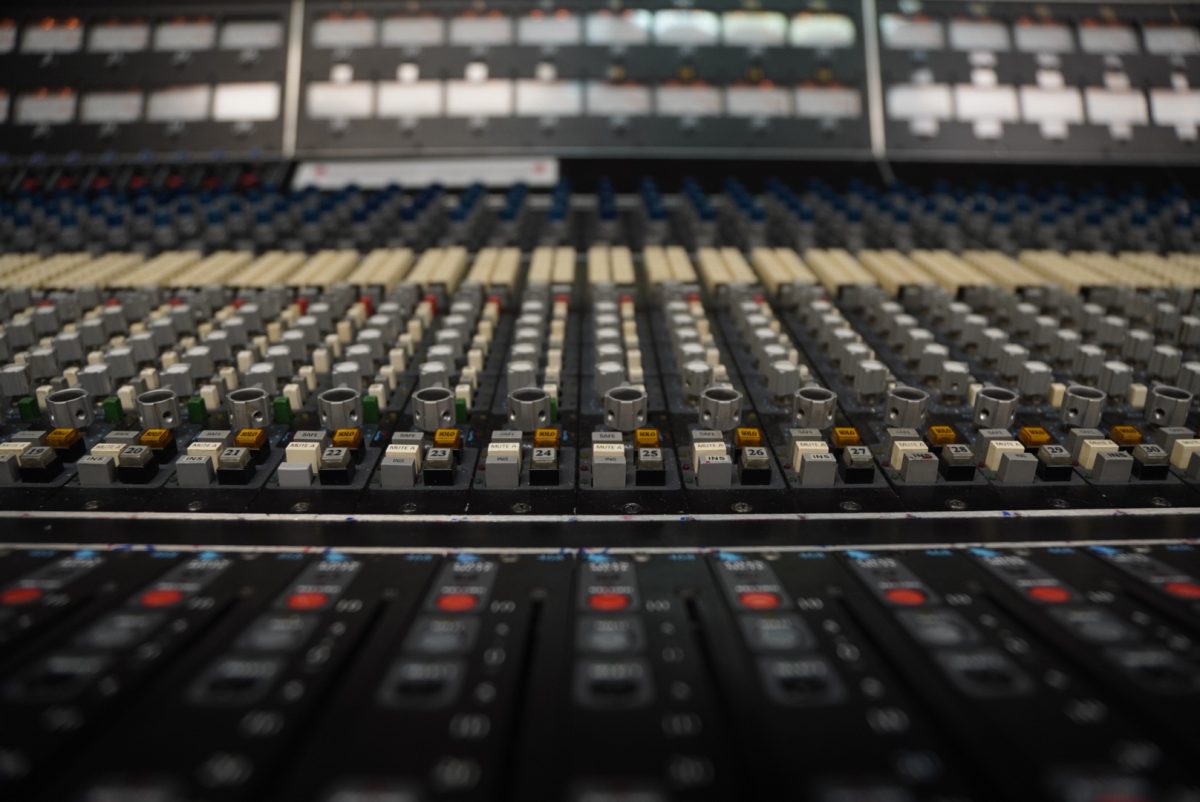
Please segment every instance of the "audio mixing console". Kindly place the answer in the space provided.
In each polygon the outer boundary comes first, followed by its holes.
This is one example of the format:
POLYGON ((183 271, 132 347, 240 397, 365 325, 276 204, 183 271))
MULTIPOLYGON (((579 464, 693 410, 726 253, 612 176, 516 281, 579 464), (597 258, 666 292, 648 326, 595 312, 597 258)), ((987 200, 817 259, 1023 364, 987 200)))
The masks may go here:
POLYGON ((0 800, 7 802, 666 802, 800 800, 807 802, 1200 802, 1200 166, 1200 3, 1072 0, 563 0, 119 0, 0 0, 0 800))

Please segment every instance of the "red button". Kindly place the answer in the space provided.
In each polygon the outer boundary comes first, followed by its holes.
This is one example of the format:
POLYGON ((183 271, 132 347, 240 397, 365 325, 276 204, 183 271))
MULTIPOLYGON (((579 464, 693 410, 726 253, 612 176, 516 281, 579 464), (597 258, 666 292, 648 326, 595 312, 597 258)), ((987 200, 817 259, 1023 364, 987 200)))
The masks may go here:
POLYGON ((287 603, 288 609, 299 610, 311 610, 321 608, 328 604, 329 600, 328 594, 320 592, 301 592, 292 594, 288 599, 287 603))
POLYGON ((141 604, 146 607, 158 608, 159 607, 168 607, 179 603, 183 598, 183 593, 178 590, 167 590, 165 589, 148 591, 141 596, 141 604))
POLYGON ((923 591, 912 588, 894 588, 885 591, 884 595, 886 599, 894 604, 908 606, 916 606, 924 604, 929 599, 923 591))
POLYGON ((1170 594, 1183 599, 1200 599, 1200 584, 1192 582, 1169 582, 1164 585, 1164 589, 1170 594))
POLYGON ((40 588, 32 587, 17 587, 8 589, 0 593, 0 603, 7 605, 15 606, 29 604, 38 600, 43 596, 43 592, 40 588))
POLYGON ((744 607, 750 609, 761 610, 776 609, 780 604, 780 598, 778 594, 771 592, 746 592, 739 594, 738 601, 744 607))
POLYGON ((590 595, 588 602, 591 609, 602 611, 614 611, 626 609, 629 605, 631 600, 628 594, 618 593, 596 593, 590 595))
POLYGON ((1059 586, 1046 585, 1042 586, 1035 586, 1028 589, 1028 595, 1032 598, 1040 602, 1057 604, 1066 602, 1070 600, 1071 594, 1065 589, 1059 586))
POLYGON ((472 594, 460 593, 451 593, 439 596, 436 602, 437 608, 443 611, 452 612, 466 612, 474 609, 478 602, 478 597, 472 594))

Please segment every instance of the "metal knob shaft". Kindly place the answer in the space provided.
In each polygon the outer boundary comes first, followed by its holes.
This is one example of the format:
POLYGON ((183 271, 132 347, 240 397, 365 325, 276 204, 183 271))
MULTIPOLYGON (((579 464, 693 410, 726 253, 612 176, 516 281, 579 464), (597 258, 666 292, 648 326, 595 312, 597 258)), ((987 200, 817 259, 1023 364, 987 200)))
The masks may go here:
POLYGON ((46 399, 46 411, 51 424, 57 428, 65 428, 84 429, 94 421, 94 411, 90 396, 83 388, 69 388, 50 393, 46 399))
POLYGON ((647 419, 648 403, 647 393, 639 388, 626 386, 611 389, 604 396, 605 424, 619 431, 628 432, 645 425, 647 419))
POLYGON ((551 403, 549 395, 542 388, 532 387, 523 387, 509 392, 507 400, 509 422, 515 428, 525 432, 531 431, 550 422, 551 414, 551 403))
POLYGON ((136 402, 140 421, 143 428, 159 428, 174 429, 179 425, 181 416, 178 397, 174 391, 169 389, 159 389, 145 392, 137 397, 136 402))
POLYGON ((421 431, 432 432, 440 428, 451 426, 456 421, 454 393, 443 387, 428 387, 417 390, 412 397, 414 423, 421 431))
POLYGON ((1093 428, 1100 422, 1107 397, 1105 393, 1099 389, 1093 387, 1081 385, 1072 385, 1066 389, 1062 407, 1063 420, 1068 427, 1093 428))
POLYGON ((360 427, 363 417, 362 396, 357 390, 347 387, 338 387, 325 391, 318 396, 318 412, 322 426, 328 430, 360 427))
POLYGON ((232 429, 256 428, 262 428, 271 424, 272 420, 272 408, 270 398, 267 392, 261 388, 255 387, 246 387, 231 391, 226 398, 226 403, 232 429))
POLYGON ((727 431, 734 428, 741 422, 742 394, 730 387, 714 386, 706 389, 701 393, 699 399, 700 423, 705 428, 727 431))

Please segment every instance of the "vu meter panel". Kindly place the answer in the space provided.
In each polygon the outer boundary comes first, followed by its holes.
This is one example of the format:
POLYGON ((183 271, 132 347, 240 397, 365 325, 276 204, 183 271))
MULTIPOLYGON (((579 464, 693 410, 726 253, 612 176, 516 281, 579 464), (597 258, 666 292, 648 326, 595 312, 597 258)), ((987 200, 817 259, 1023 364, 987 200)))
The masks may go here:
POLYGON ((697 8, 655 4, 615 7, 601 3, 564 4, 560 7, 504 3, 481 8, 464 3, 413 7, 400 3, 361 3, 348 12, 344 3, 315 3, 308 5, 298 146, 303 151, 380 152, 401 143, 415 152, 538 150, 584 154, 638 150, 682 153, 696 150, 736 154, 749 146, 764 153, 864 155, 869 148, 862 16, 858 4, 838 1, 815 10, 780 2, 749 9, 706 3, 697 8))

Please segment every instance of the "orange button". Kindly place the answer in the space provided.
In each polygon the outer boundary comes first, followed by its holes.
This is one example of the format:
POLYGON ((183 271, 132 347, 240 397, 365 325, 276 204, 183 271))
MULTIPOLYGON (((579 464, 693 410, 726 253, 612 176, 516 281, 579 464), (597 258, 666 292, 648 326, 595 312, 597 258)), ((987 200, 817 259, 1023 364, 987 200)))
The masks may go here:
POLYGON ((160 428, 154 428, 143 431, 139 438, 139 443, 144 446, 154 449, 160 449, 165 448, 170 445, 173 440, 173 434, 171 430, 160 428))
MULTIPOLYGON (((259 428, 246 428, 239 431, 235 438, 235 445, 238 447, 254 450, 260 449, 267 444, 267 435, 266 430, 259 428)), ((350 430, 358 433, 358 429, 350 430)))
POLYGON ((328 594, 321 592, 299 592, 289 595, 287 602, 287 608, 294 610, 312 610, 321 608, 325 606, 329 603, 329 598, 328 594))
POLYGON ((460 593, 441 594, 436 601, 436 607, 440 610, 448 612, 465 612, 473 610, 478 605, 478 597, 472 594, 460 593))
POLYGON ((50 447, 56 449, 64 449, 69 448, 81 440, 81 436, 77 430, 72 428, 54 428, 46 435, 46 444, 50 447))
POLYGON ((40 588, 34 587, 17 587, 8 589, 0 593, 0 603, 11 606, 17 606, 29 604, 38 600, 43 596, 43 592, 40 588))
POLYGON ((433 436, 433 442, 435 446, 440 448, 459 449, 461 445, 461 434, 458 429, 443 428, 436 430, 433 436))
POLYGON ((1176 581, 1178 582, 1169 582, 1164 585, 1164 590, 1168 593, 1179 598, 1200 600, 1200 584, 1192 582, 1176 581))
POLYGON ((761 430, 753 427, 740 427, 735 430, 734 444, 736 448, 758 447, 762 445, 763 437, 761 430))
POLYGON ((781 600, 779 594, 773 592, 761 591, 747 592, 739 594, 738 599, 740 605, 748 609, 761 610, 776 609, 780 604, 781 600))
POLYGON ((356 450, 362 445, 362 433, 360 429, 356 428, 343 428, 335 430, 332 436, 331 441, 334 447, 356 450))
POLYGON ((558 446, 560 437, 560 431, 556 428, 538 428, 534 430, 533 439, 533 446, 539 448, 554 448, 558 446))
POLYGON ((957 443, 957 434, 953 427, 948 425, 935 425, 929 427, 927 434, 928 444, 935 447, 939 447, 957 443))
POLYGON ((917 606, 925 603, 928 599, 927 595, 922 591, 914 588, 892 588, 884 592, 884 595, 887 600, 894 604, 905 606, 917 606))
POLYGON ((1017 439, 1026 449, 1036 449, 1043 445, 1048 445, 1052 443, 1053 439, 1047 430, 1039 426, 1027 426, 1019 428, 1017 439))
POLYGON ((857 429, 850 427, 835 427, 832 431, 831 441, 835 448, 844 448, 850 446, 862 445, 862 439, 857 429))
POLYGON ((178 590, 166 589, 148 591, 142 594, 140 601, 143 606, 155 608, 172 606, 182 601, 183 597, 183 593, 178 590))
POLYGON ((1070 593, 1064 588, 1054 585, 1041 585, 1032 587, 1027 590, 1028 595, 1035 600, 1042 602, 1055 604, 1062 603, 1069 601, 1071 597, 1070 593))
POLYGON ((591 609, 602 611, 614 611, 626 609, 629 605, 631 600, 628 594, 620 593, 595 593, 588 596, 588 604, 591 609))
POLYGON ((1142 433, 1135 427, 1131 425, 1114 425, 1110 431, 1110 439, 1115 442, 1119 446, 1135 446, 1141 443, 1143 438, 1142 433))
POLYGON ((659 431, 654 428, 640 428, 635 430, 634 435, 635 445, 640 448, 658 448, 661 442, 659 431))

